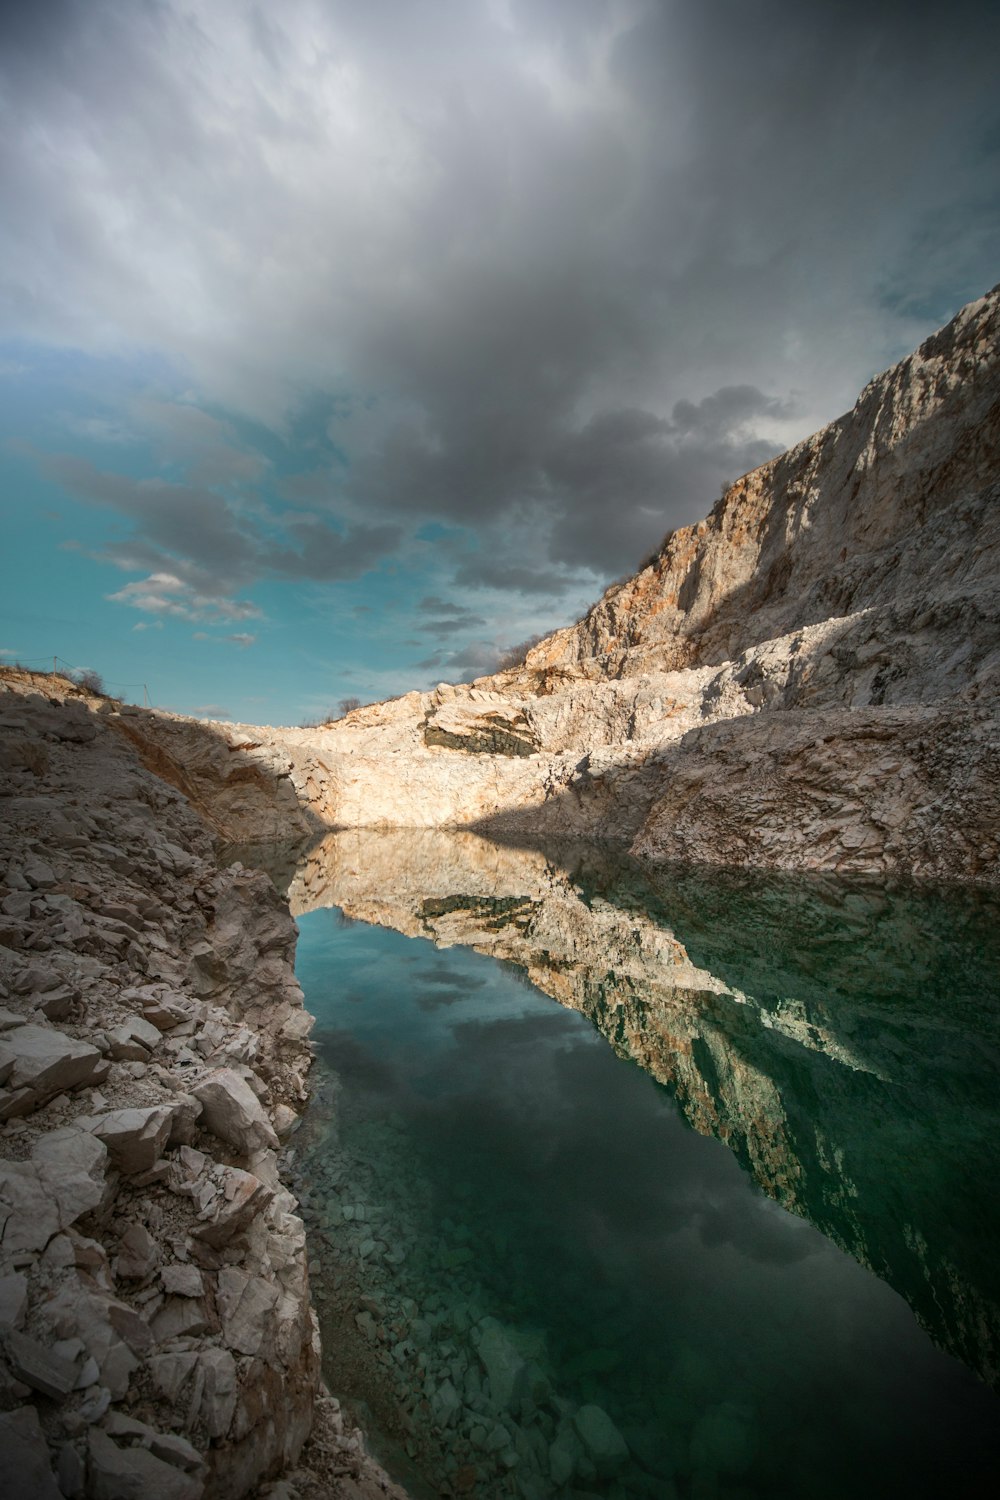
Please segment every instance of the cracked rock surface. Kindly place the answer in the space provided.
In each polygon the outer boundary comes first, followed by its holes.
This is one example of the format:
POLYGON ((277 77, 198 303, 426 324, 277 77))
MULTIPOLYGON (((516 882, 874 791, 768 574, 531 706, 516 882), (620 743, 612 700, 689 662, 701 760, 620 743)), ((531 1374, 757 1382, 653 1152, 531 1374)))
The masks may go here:
POLYGON ((155 1500, 235 1500, 279 1480, 283 1495, 398 1495, 320 1385, 319 1340, 309 1294, 305 1233, 294 1196, 282 1183, 280 1152, 306 1100, 310 1023, 293 970, 296 926, 263 872, 217 866, 212 837, 184 794, 142 764, 109 703, 75 697, 69 684, 7 674, 0 691, 0 1486, 10 1496, 155 1500))

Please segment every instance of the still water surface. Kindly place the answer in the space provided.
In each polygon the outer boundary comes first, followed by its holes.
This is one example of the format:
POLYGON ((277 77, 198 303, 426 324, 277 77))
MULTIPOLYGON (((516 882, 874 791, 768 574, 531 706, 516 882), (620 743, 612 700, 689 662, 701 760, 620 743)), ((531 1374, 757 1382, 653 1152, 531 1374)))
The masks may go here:
MULTIPOLYGON (((736 1500, 863 1496, 981 1496, 1000 1473, 1000 1404, 984 1382, 996 1360, 996 972, 989 934, 997 911, 980 897, 905 895, 693 876, 653 891, 619 861, 505 867, 488 892, 462 850, 459 869, 425 896, 413 880, 396 908, 381 888, 378 913, 424 938, 350 920, 334 905, 301 912, 298 972, 316 1022, 321 1092, 296 1140, 330 1387, 355 1404, 387 1463, 417 1495, 646 1497, 736 1500)), ((357 888, 358 852, 334 848, 324 869, 324 900, 370 910, 357 888)), ((380 844, 381 860, 401 870, 408 849, 380 844)))

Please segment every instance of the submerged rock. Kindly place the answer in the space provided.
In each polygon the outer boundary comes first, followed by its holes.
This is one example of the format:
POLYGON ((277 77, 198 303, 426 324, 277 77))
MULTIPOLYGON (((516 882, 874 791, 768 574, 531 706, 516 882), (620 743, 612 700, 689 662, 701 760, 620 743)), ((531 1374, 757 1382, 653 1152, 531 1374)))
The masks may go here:
POLYGON ((618 1473, 627 1463, 629 1455, 628 1447, 620 1432, 605 1411, 596 1405, 589 1404, 580 1407, 573 1417, 573 1425, 583 1447, 599 1475, 606 1478, 618 1473))

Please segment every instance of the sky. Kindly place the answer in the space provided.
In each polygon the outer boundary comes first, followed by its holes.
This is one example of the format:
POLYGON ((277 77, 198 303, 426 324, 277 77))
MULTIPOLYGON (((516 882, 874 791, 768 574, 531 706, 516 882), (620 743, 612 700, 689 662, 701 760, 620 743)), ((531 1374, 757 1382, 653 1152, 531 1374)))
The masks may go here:
POLYGON ((281 0, 0 0, 0 502, 3 525, 0 660, 95 669, 119 696, 201 716, 287 724, 327 716, 345 696, 368 701, 489 671, 503 651, 579 617, 612 579, 633 572, 670 529, 706 515, 727 483, 848 409, 864 384, 1000 279, 1000 9, 983 3, 872 0, 281 0))

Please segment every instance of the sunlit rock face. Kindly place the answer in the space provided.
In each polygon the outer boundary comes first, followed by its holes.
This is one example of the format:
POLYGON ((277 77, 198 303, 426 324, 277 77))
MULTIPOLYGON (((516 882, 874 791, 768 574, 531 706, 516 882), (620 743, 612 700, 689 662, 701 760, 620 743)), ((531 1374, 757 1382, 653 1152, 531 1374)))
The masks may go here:
POLYGON ((780 457, 736 481, 703 522, 673 532, 635 577, 611 587, 582 621, 541 641, 520 666, 469 685, 446 685, 359 709, 335 724, 307 730, 217 724, 193 737, 176 717, 130 713, 127 729, 154 758, 160 746, 174 759, 205 815, 232 839, 250 840, 324 827, 479 827, 526 839, 570 835, 624 839, 647 860, 997 882, 1000 878, 1000 727, 1000 288, 970 305, 910 357, 870 382, 850 412, 780 457))
POLYGON ((671 1092, 694 1129, 725 1141, 769 1196, 807 1219, 903 1294, 933 1338, 991 1381, 1000 1374, 1000 1281, 994 1249, 1000 1224, 992 1187, 998 1168, 1000 1028, 1000 925, 996 899, 984 893, 893 890, 837 879, 662 870, 653 884, 633 861, 582 845, 546 853, 503 847, 468 834, 355 830, 330 836, 297 870, 289 891, 293 913, 336 904, 348 915, 447 945, 462 944, 520 966, 539 989, 588 1016, 621 1054, 634 1059, 671 1092))

